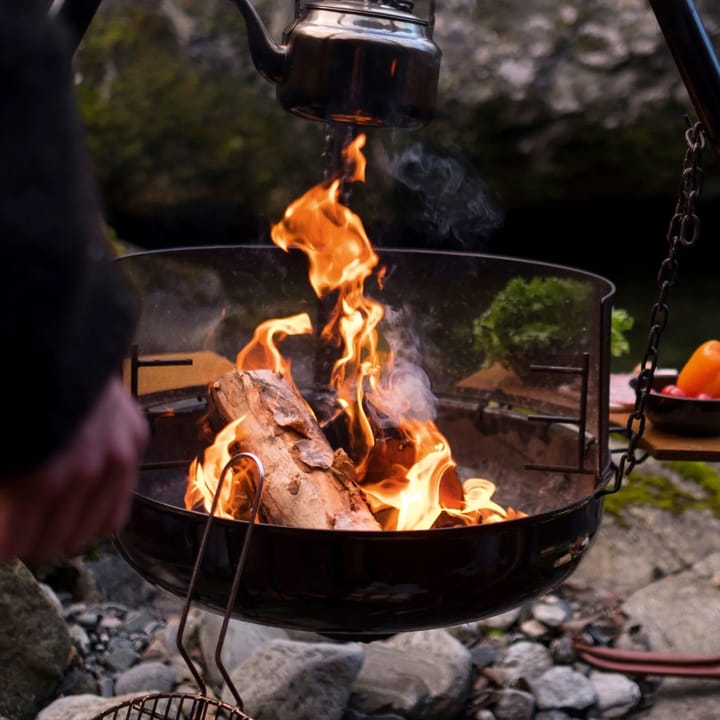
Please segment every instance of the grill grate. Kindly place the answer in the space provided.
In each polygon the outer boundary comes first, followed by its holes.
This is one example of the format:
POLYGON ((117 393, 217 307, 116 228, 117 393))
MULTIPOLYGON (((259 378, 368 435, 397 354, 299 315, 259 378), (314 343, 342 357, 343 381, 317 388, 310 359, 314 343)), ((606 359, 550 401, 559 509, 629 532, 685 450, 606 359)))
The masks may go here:
POLYGON ((138 720, 153 719, 174 720, 253 720, 239 709, 222 702, 199 695, 164 693, 159 693, 133 699, 113 707, 101 714, 96 716, 93 720, 138 720))

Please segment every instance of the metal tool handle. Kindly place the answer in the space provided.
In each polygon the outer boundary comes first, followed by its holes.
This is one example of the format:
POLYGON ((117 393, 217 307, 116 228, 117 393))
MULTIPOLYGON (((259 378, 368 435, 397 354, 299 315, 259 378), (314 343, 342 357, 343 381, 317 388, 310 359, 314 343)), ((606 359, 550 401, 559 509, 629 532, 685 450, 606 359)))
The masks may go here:
POLYGON ((705 28, 692 0, 648 0, 651 6, 698 115, 703 125, 709 141, 716 153, 720 156, 720 63, 708 36, 705 28))
POLYGON ((208 515, 192 575, 188 587, 186 598, 177 633, 176 644, 179 652, 185 661, 203 695, 206 691, 206 687, 184 645, 183 636, 205 552, 218 503, 224 483, 229 472, 240 460, 247 459, 251 461, 257 466, 258 474, 253 501, 242 546, 215 651, 215 660, 218 668, 239 709, 243 709, 242 700, 221 659, 221 654, 229 622, 235 602, 249 548, 251 536, 259 511, 265 476, 264 466, 259 458, 252 453, 240 452, 230 458, 222 470, 208 515))
POLYGON ((80 44, 100 5, 103 0, 55 0, 50 7, 50 14, 64 25, 68 33, 70 44, 70 50, 74 54, 80 44))

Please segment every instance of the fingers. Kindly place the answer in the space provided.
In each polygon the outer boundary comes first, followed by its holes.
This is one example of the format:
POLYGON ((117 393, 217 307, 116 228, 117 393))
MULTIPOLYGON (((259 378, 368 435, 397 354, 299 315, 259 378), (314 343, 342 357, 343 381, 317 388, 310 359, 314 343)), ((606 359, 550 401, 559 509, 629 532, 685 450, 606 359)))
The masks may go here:
POLYGON ((73 555, 80 553, 90 541, 108 537, 121 528, 125 521, 132 501, 132 491, 135 485, 134 474, 111 465, 104 473, 104 482, 92 485, 84 496, 78 498, 75 508, 77 522, 66 527, 62 543, 63 555, 73 555))
POLYGON ((99 482, 88 483, 85 493, 77 499, 78 522, 68 528, 65 553, 77 553, 87 541, 107 537, 122 528, 126 522, 131 508, 133 493, 136 487, 139 473, 138 469, 144 444, 138 445, 136 441, 125 437, 124 446, 116 445, 113 454, 107 458, 102 470, 98 474, 99 482))
POLYGON ((44 562, 62 555, 67 556, 81 552, 91 540, 107 536, 120 529, 127 519, 138 477, 140 463, 149 439, 148 426, 140 408, 127 392, 119 379, 112 379, 94 409, 69 446, 46 466, 23 477, 14 479, 11 485, 0 486, 0 559, 19 557, 28 562, 44 562))
POLYGON ((96 420, 86 430, 85 443, 101 434, 107 440, 99 454, 92 453, 97 446, 85 447, 82 474, 74 483, 74 497, 67 503, 68 509, 63 522, 56 524, 57 540, 64 555, 78 553, 91 541, 108 536, 120 529, 127 520, 132 500, 132 495, 137 483, 140 463, 148 440, 147 424, 139 407, 118 381, 110 389, 105 403, 108 413, 101 407, 96 420))

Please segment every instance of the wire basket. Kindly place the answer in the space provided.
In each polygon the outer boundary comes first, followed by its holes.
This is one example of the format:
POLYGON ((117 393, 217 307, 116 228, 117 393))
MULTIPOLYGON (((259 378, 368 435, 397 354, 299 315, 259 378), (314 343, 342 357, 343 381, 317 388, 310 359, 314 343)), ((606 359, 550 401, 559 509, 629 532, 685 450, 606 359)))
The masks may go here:
POLYGON ((231 706, 223 702, 200 695, 169 693, 159 693, 136 698, 115 706, 96 716, 93 720, 139 720, 152 719, 175 720, 253 720, 237 707, 231 706))

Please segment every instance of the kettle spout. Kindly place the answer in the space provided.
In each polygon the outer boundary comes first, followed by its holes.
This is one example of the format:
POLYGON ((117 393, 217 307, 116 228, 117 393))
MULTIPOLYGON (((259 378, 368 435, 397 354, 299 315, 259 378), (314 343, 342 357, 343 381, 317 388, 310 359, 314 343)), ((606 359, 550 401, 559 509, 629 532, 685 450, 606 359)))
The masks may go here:
POLYGON ((271 82, 276 83, 280 82, 284 77, 287 59, 287 48, 278 44, 273 40, 254 6, 251 4, 250 0, 231 0, 237 5, 245 20, 251 57, 256 68, 263 77, 271 82))

